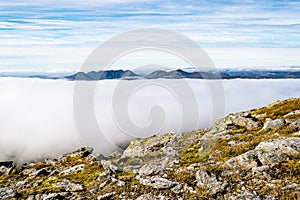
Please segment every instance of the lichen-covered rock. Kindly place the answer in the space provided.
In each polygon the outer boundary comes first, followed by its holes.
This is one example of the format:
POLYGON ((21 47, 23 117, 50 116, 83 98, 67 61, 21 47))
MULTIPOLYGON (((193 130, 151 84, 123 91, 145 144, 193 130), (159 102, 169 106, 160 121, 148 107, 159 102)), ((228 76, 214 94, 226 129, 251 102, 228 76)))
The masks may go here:
POLYGON ((59 174, 62 175, 67 175, 75 173, 79 171, 85 170, 83 169, 87 166, 84 164, 80 164, 78 165, 72 166, 64 168, 59 174))
POLYGON ((270 140, 262 142, 255 148, 256 150, 271 151, 275 151, 279 153, 283 153, 288 155, 289 156, 295 156, 299 154, 300 154, 300 138, 292 137, 288 138, 285 138, 273 140, 270 140))
POLYGON ((141 177, 140 179, 139 177, 140 184, 147 185, 148 185, 156 189, 168 189, 174 186, 175 185, 179 184, 177 183, 164 178, 157 177, 153 177, 147 178, 141 177))
POLYGON ((286 185, 286 186, 281 188, 281 190, 296 190, 300 191, 300 184, 294 183, 290 183, 292 184, 286 185))
POLYGON ((101 160, 101 163, 103 167, 106 171, 109 171, 113 173, 122 172, 123 170, 118 166, 114 164, 110 161, 105 160, 101 160))
POLYGON ((109 192, 111 193, 107 193, 103 195, 98 196, 97 199, 98 200, 102 200, 109 199, 116 193, 114 192, 109 192))
POLYGON ((244 190, 243 193, 239 194, 233 194, 225 195, 225 199, 228 200, 261 200, 261 198, 257 195, 252 192, 251 192, 248 190, 244 190))
POLYGON ((7 199, 12 198, 16 196, 16 192, 15 189, 8 187, 3 187, 5 188, 0 188, 0 199, 7 199))
POLYGON ((262 125, 260 121, 259 121, 248 112, 241 112, 243 113, 231 114, 223 118, 216 121, 211 131, 212 132, 219 132, 223 131, 228 130, 238 129, 242 127, 246 128, 247 130, 251 130, 255 128, 259 127, 262 125))
POLYGON ((299 115, 300 114, 300 110, 296 110, 294 111, 293 111, 283 116, 286 118, 294 115, 299 115))
POLYGON ((12 170, 13 170, 15 166, 14 167, 13 161, 8 161, 6 162, 0 162, 0 175, 4 174, 5 175, 9 175, 12 170))
POLYGON ((143 166, 139 169, 139 175, 141 176, 145 175, 146 176, 152 175, 163 174, 165 170, 166 169, 161 166, 162 165, 151 164, 147 164, 143 166))
POLYGON ((89 147, 83 147, 81 148, 76 151, 69 153, 63 155, 58 158, 58 160, 60 163, 64 163, 67 162, 68 158, 80 157, 82 158, 86 157, 91 154, 92 154, 93 150, 93 148, 89 147))
POLYGON ((273 120, 269 119, 266 119, 266 121, 263 127, 263 129, 273 129, 282 127, 287 122, 283 119, 277 119, 273 120))
POLYGON ((263 165, 269 165, 280 162, 280 161, 287 160, 291 157, 296 156, 300 154, 300 138, 292 137, 290 138, 286 138, 274 140, 269 140, 261 143, 253 150, 251 150, 243 154, 233 158, 225 162, 225 165, 230 167, 235 168, 241 167, 251 169, 251 168, 263 165))
POLYGON ((300 129, 300 119, 294 121, 288 126, 294 131, 299 131, 300 129))
POLYGON ((207 172, 203 170, 200 170, 196 172, 196 174, 197 186, 200 187, 204 188, 210 191, 208 192, 213 195, 221 192, 227 187, 228 183, 224 182, 218 181, 215 175, 213 174, 209 175, 208 172, 207 172))
POLYGON ((61 187, 65 189, 66 191, 75 192, 81 191, 85 188, 83 186, 79 184, 71 183, 69 180, 65 179, 63 180, 62 180, 59 182, 52 184, 55 186, 61 187))
POLYGON ((29 200, 62 200, 60 199, 67 200, 85 200, 86 198, 84 196, 77 193, 67 192, 62 192, 58 193, 54 193, 42 194, 31 195, 26 199, 29 200))
POLYGON ((136 199, 139 200, 168 200, 171 198, 166 197, 161 195, 157 196, 149 194, 145 194, 140 196, 136 199))

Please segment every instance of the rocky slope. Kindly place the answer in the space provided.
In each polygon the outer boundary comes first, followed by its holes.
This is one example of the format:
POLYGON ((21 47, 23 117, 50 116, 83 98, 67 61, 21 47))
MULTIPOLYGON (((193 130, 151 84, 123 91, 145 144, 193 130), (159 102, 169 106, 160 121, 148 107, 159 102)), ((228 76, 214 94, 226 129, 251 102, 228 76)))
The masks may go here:
POLYGON ((290 99, 288 100, 274 103, 266 107, 236 114, 231 114, 222 119, 218 120, 212 128, 192 132, 177 134, 172 133, 162 136, 157 136, 146 139, 140 139, 133 141, 123 153, 116 152, 108 158, 93 152, 92 148, 83 148, 71 153, 63 155, 57 159, 14 166, 13 162, 0 162, 0 199, 26 199, 30 200, 41 199, 47 200, 54 199, 193 199, 262 199, 270 200, 277 199, 300 199, 300 99, 290 99))

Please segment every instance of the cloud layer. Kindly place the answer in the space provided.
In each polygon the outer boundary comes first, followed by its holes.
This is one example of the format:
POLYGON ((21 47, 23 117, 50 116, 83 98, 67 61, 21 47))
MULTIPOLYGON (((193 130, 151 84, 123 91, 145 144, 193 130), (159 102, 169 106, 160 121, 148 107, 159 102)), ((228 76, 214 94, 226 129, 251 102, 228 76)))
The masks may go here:
MULTIPOLYGON (((119 81, 101 81, 96 89, 94 108, 97 122, 103 134, 92 135, 92 140, 86 140, 86 132, 79 132, 74 119, 73 96, 74 82, 59 80, 0 78, 0 84, 0 118, 1 122, 0 131, 0 160, 13 159, 20 162, 49 157, 55 157, 65 152, 73 150, 83 145, 93 146, 99 152, 107 154, 115 150, 123 144, 127 144, 130 140, 136 136, 146 137, 155 134, 162 134, 171 131, 177 132, 194 130, 210 126, 214 121, 212 111, 214 106, 211 100, 211 94, 203 80, 187 80, 195 95, 190 97, 187 93, 179 98, 171 87, 164 87, 168 85, 175 85, 179 87, 184 83, 179 80, 165 80, 144 85, 133 91, 128 101, 128 112, 130 119, 136 126, 142 128, 152 123, 156 118, 151 118, 151 109, 158 105, 163 109, 165 116, 163 125, 158 131, 138 132, 133 135, 133 131, 128 133, 115 115, 123 113, 114 112, 112 99, 119 81), (199 123, 195 123, 188 117, 195 118, 194 114, 183 115, 183 109, 197 110, 199 123), (198 106, 191 104, 189 98, 194 98, 198 106)), ((225 102, 218 103, 224 103, 226 114, 265 105, 277 100, 293 97, 300 97, 300 80, 224 80, 223 85, 225 93, 225 102)), ((135 81, 125 81, 126 87, 138 82, 135 81)), ((81 109, 85 109, 88 105, 84 105, 81 109)), ((121 97, 119 92, 116 97, 121 97)))

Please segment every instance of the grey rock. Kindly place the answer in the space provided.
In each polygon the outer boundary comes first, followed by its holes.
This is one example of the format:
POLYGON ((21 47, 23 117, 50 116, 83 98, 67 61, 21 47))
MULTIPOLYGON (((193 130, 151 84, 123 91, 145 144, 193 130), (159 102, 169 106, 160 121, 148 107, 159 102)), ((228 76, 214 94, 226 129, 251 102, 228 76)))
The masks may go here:
POLYGON ((58 158, 58 162, 63 163, 67 162, 68 158, 79 157, 83 158, 88 156, 89 155, 93 152, 93 148, 89 147, 83 147, 73 152, 69 153, 63 155, 58 158))
POLYGON ((227 200, 260 200, 261 198, 255 194, 251 192, 248 190, 243 190, 245 191, 241 194, 236 195, 234 194, 225 195, 224 198, 227 200))
POLYGON ((14 167, 8 168, 4 166, 1 166, 0 169, 0 175, 9 175, 11 171, 12 171, 14 167))
POLYGON ((299 131, 300 129, 300 119, 293 121, 289 126, 292 130, 297 131, 299 131))
POLYGON ((252 173, 259 173, 264 172, 269 170, 271 168, 267 165, 262 166, 258 167, 253 167, 252 169, 252 173))
POLYGON ((244 167, 242 168, 250 169, 258 166, 258 162, 261 162, 258 160, 257 153, 253 150, 251 150, 247 152, 236 157, 230 159, 224 163, 224 165, 234 169, 237 168, 244 167))
POLYGON ((277 198, 276 198, 272 195, 264 195, 262 199, 265 200, 277 200, 277 198))
POLYGON ((300 114, 300 110, 297 110, 293 111, 285 115, 284 114, 284 118, 291 116, 300 114))
POLYGON ((157 196, 150 194, 145 194, 140 196, 136 199, 139 200, 169 200, 169 198, 161 195, 157 196))
POLYGON ((29 174, 30 177, 34 177, 42 175, 45 175, 46 176, 50 174, 50 172, 47 168, 43 168, 38 170, 37 170, 29 174))
POLYGON ((75 173, 79 171, 85 170, 83 169, 87 166, 84 164, 80 164, 78 165, 72 166, 64 168, 59 174, 60 175, 67 175, 75 173))
POLYGON ((56 183, 52 184, 54 186, 63 187, 66 191, 75 192, 84 190, 84 187, 83 186, 79 184, 71 183, 69 180, 65 179, 61 181, 56 183))
POLYGON ((139 178, 140 184, 147 185, 148 185, 154 188, 159 189, 168 189, 174 186, 175 185, 179 184, 178 183, 170 181, 170 180, 164 178, 156 177, 152 177, 148 178, 139 178))
POLYGON ((256 150, 271 151, 276 151, 282 153, 284 153, 290 156, 294 156, 299 154, 300 152, 300 138, 292 137, 288 138, 285 138, 273 140, 270 140, 262 142, 255 148, 256 150))
POLYGON ((68 158, 67 157, 63 155, 64 156, 60 156, 58 159, 58 162, 64 164, 62 163, 66 163, 68 160, 68 158))
POLYGON ((281 161, 286 160, 294 156, 299 155, 300 151, 300 138, 293 137, 289 138, 285 138, 274 140, 270 140, 262 142, 253 150, 251 150, 234 158, 230 159, 223 164, 230 167, 235 168, 243 167, 249 169, 263 165, 268 165, 276 163, 281 161))
POLYGON ((101 164, 106 171, 109 171, 113 173, 122 172, 123 170, 118 166, 114 164, 110 161, 106 160, 101 160, 101 164))
POLYGON ((48 165, 55 166, 57 165, 57 162, 53 160, 49 159, 45 159, 45 163, 48 165))
POLYGON ((212 132, 220 132, 226 130, 231 130, 236 129, 242 127, 247 128, 245 129, 250 130, 261 126, 261 122, 260 122, 248 112, 240 112, 242 113, 231 114, 223 118, 216 121, 211 131, 212 132))
POLYGON ((4 162, 0 162, 0 175, 4 174, 5 175, 9 175, 10 173, 15 167, 13 163, 13 161, 6 161, 4 162))
POLYGON ((57 193, 43 194, 38 198, 35 199, 46 200, 51 200, 64 199, 68 199, 66 198, 68 194, 69 193, 64 192, 66 193, 57 193))
POLYGON ((100 161, 104 159, 106 159, 105 156, 99 153, 93 153, 89 155, 86 157, 87 162, 88 161, 100 161))
POLYGON ((281 188, 281 190, 300 190, 300 184, 292 183, 286 186, 281 188))
POLYGON ((98 200, 102 200, 109 199, 116 193, 114 192, 109 192, 111 193, 107 193, 103 195, 98 196, 97 199, 98 200))
POLYGON ((99 174, 99 176, 97 178, 98 182, 99 181, 103 179, 108 178, 110 174, 110 171, 107 170, 99 174))
POLYGON ((0 162, 0 167, 3 166, 7 168, 10 168, 14 166, 13 161, 2 161, 4 162, 0 162))
POLYGON ((28 175, 33 173, 37 171, 38 170, 34 168, 30 168, 28 169, 24 169, 22 172, 23 175, 28 176, 28 175))
POLYGON ((230 170, 223 170, 220 175, 223 177, 234 175, 234 172, 230 170))
MULTIPOLYGON (((170 133, 165 135, 152 137, 145 139, 138 139, 131 142, 129 146, 123 153, 122 157, 123 159, 127 158, 142 157, 153 154, 153 152, 159 152, 163 155, 171 155, 176 154, 173 150, 175 149, 169 148, 168 149, 168 144, 173 142, 176 137, 175 133, 170 133)), ((178 143, 174 142, 176 143, 172 145, 176 145, 178 143)))
POLYGON ((269 119, 266 119, 266 121, 263 127, 263 129, 273 129, 282 127, 286 123, 284 119, 277 119, 273 120, 269 119))
POLYGON ((143 175, 147 176, 161 174, 165 171, 165 167, 164 169, 162 166, 154 164, 147 164, 143 166, 139 169, 139 175, 143 176, 141 175, 143 175))
POLYGON ((206 171, 202 170, 200 170, 196 172, 196 176, 197 184, 198 187, 206 188, 212 195, 222 192, 227 187, 228 183, 224 182, 218 181, 215 175, 213 174, 209 175, 206 171))
POLYGON ((182 185, 181 184, 177 184, 177 185, 170 189, 175 193, 178 194, 182 192, 181 188, 182 190, 182 185))
POLYGON ((8 187, 2 187, 4 188, 0 188, 0 199, 7 199, 12 198, 16 196, 16 192, 15 189, 8 187))

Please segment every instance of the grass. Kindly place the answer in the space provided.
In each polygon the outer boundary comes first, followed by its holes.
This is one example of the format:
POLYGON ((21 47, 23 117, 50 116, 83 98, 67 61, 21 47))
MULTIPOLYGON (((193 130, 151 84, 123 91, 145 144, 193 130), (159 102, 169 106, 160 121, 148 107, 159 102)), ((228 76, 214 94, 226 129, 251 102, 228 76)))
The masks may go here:
MULTIPOLYGON (((272 104, 269 106, 258 109, 252 110, 252 114, 266 114, 266 116, 262 118, 269 118, 274 119, 283 118, 283 116, 293 111, 298 110, 300 109, 300 99, 289 99, 287 100, 286 100, 272 104)), ((295 116, 296 117, 299 115, 295 116)))

